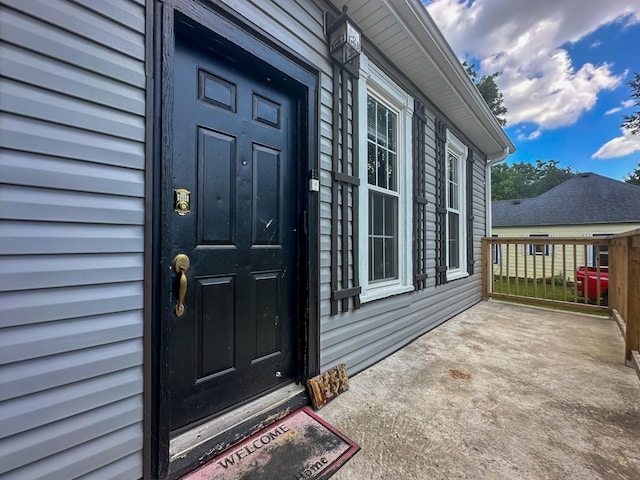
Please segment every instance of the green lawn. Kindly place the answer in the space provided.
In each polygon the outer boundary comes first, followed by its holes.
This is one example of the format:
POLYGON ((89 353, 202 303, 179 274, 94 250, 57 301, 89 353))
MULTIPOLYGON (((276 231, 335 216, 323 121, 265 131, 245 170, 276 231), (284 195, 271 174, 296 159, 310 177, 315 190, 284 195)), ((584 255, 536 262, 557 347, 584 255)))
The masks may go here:
MULTIPOLYGON (((517 303, 528 304, 534 304, 533 300, 527 302, 527 297, 532 299, 535 298, 568 302, 563 306, 554 306, 554 308, 571 311, 578 311, 579 309, 571 306, 574 302, 574 283, 566 280, 566 298, 562 277, 550 277, 543 281, 543 279, 536 279, 535 283, 532 279, 518 278, 516 283, 516 277, 502 276, 502 283, 499 275, 494 275, 494 283, 493 292, 505 294, 516 295, 521 298, 507 300, 517 303)), ((583 296, 577 295, 577 303, 582 304, 584 301, 583 296)), ((607 316, 606 312, 593 312, 593 314, 607 316)))
MULTIPOLYGON (((551 277, 544 279, 538 278, 535 282, 531 279, 518 278, 512 277, 503 276, 501 281, 500 275, 495 275, 493 291, 496 293, 508 294, 528 297, 574 302, 574 286, 573 282, 566 281, 566 298, 563 286, 563 281, 561 277, 551 277)), ((582 301, 582 297, 578 297, 578 301, 582 301)))

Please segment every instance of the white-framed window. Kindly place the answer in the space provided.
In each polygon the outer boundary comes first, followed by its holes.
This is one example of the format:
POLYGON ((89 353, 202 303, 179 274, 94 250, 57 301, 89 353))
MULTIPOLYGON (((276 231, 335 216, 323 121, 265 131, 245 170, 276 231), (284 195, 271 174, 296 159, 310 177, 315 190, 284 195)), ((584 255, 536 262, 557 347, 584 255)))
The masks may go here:
POLYGON ((366 57, 361 55, 360 66, 358 109, 359 147, 359 176, 361 180, 359 191, 359 236, 361 301, 365 302, 413 290, 411 275, 412 208, 411 195, 411 121, 413 113, 413 99, 366 57))
MULTIPOLYGON (((529 250, 528 255, 539 255, 550 256, 550 251, 549 244, 530 244, 528 248, 529 250)), ((549 234, 530 234, 529 237, 549 237, 549 234)))
POLYGON ((369 211, 369 226, 368 230, 369 244, 368 252, 369 262, 368 279, 370 283, 398 278, 399 203, 398 172, 398 127, 397 114, 372 95, 367 94, 367 180, 369 211))
MULTIPOLYGON (((600 255, 600 267, 608 267, 608 245, 600 245, 598 249, 597 247, 592 245, 593 246, 589 246, 589 266, 597 266, 597 253, 599 249, 600 255)), ((601 237, 613 235, 609 233, 595 233, 590 236, 597 237, 601 237)))
MULTIPOLYGON (((493 263, 497 265, 501 263, 501 257, 502 259, 501 250, 501 244, 497 243, 493 245, 493 263)), ((492 234, 492 237, 496 238, 500 236, 499 234, 492 234)))
POLYGON ((446 155, 446 229, 447 251, 446 265, 447 269, 447 281, 467 276, 467 248, 466 225, 466 171, 465 164, 468 152, 467 147, 454 135, 447 130, 446 155))

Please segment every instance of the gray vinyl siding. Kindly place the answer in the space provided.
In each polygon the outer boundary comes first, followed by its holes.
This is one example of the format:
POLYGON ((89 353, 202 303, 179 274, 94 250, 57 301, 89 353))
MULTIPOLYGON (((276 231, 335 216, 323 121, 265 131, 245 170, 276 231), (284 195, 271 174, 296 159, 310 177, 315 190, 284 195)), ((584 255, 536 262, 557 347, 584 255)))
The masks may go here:
MULTIPOLYGON (((145 0, 0 0, 0 385, 0 479, 134 479, 142 476, 143 412, 143 340, 145 177, 145 0)), ((319 196, 319 245, 321 370, 346 361, 350 374, 357 373, 480 300, 480 274, 435 287, 435 112, 429 112, 425 137, 427 158, 429 279, 425 290, 367 303, 359 309, 332 316, 330 312, 331 285, 332 91, 332 71, 323 30, 323 13, 331 8, 322 0, 290 0, 279 2, 251 2, 223 0, 238 15, 319 70, 318 110, 319 196)), ((484 162, 481 157, 474 166, 474 255, 477 273, 480 269, 480 239, 485 229, 484 162)), ((363 26, 371 31, 387 27, 388 19, 371 12, 363 26)))
MULTIPOLYGON (((350 374, 359 372, 398 349, 417 337, 479 301, 481 296, 481 275, 477 273, 469 278, 454 281, 442 286, 435 287, 435 157, 434 112, 427 111, 428 117, 425 138, 428 161, 427 172, 428 206, 428 259, 429 276, 426 289, 417 294, 411 293, 363 304, 360 309, 332 316, 330 312, 331 284, 331 211, 332 165, 332 72, 322 22, 323 12, 331 9, 322 1, 289 0, 285 2, 269 3, 267 8, 260 3, 235 2, 225 1, 242 16, 313 65, 320 71, 318 104, 319 122, 317 127, 320 165, 320 239, 320 321, 321 371, 345 361, 350 374)), ((474 253, 476 273, 480 268, 480 239, 485 230, 484 165, 483 158, 477 158, 474 171, 474 253)), ((378 18, 376 12, 372 12, 363 28, 385 28, 386 17, 378 18)), ((366 233, 366 219, 360 219, 361 232, 366 233)), ((409 90, 410 94, 420 97, 420 93, 409 90)), ((401 73, 393 72, 397 78, 403 78, 401 73)))
POLYGON ((145 160, 145 0, 4 0, 0 2, 0 360, 0 478, 23 479, 134 479, 142 477, 143 411, 143 296, 145 160))
POLYGON ((482 252, 481 247, 481 238, 486 235, 486 222, 487 220, 486 209, 491 207, 486 205, 486 183, 485 179, 486 171, 486 157, 477 154, 474 164, 473 192, 474 218, 474 270, 479 278, 482 268, 481 259, 482 252))
POLYGON ((451 281, 444 285, 435 286, 435 223, 436 219, 435 176, 435 137, 434 130, 435 114, 427 109, 427 122, 425 132, 425 151, 427 158, 427 205, 428 219, 427 244, 428 270, 427 288, 419 292, 390 297, 386 299, 363 304, 361 309, 331 317, 324 308, 321 323, 321 370, 325 370, 338 363, 345 362, 351 375, 368 367, 481 300, 481 283, 480 240, 485 231, 485 159, 481 154, 477 155, 473 172, 474 257, 476 273, 468 278, 451 281))

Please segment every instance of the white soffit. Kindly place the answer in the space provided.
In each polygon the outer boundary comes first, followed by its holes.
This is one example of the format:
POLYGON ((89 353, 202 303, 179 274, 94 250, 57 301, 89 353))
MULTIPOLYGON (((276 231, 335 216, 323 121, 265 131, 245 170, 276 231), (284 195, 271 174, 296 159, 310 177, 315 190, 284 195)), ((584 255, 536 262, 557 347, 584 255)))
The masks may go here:
POLYGON ((363 30, 363 34, 426 95, 431 102, 486 155, 491 158, 502 154, 506 148, 513 154, 515 148, 475 87, 449 45, 420 0, 347 0, 349 13, 363 30))

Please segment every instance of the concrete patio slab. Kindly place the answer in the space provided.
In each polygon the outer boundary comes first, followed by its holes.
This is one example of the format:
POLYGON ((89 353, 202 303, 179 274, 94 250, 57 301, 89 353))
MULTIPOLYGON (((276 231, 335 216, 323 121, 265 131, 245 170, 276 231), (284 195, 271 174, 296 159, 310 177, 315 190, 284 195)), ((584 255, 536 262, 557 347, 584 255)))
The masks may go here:
POLYGON ((605 318, 491 301, 480 303, 418 339, 398 352, 350 379, 351 389, 317 413, 361 446, 362 450, 334 476, 334 480, 422 479, 640 479, 640 383, 634 371, 623 364, 623 341, 615 323, 605 318))

